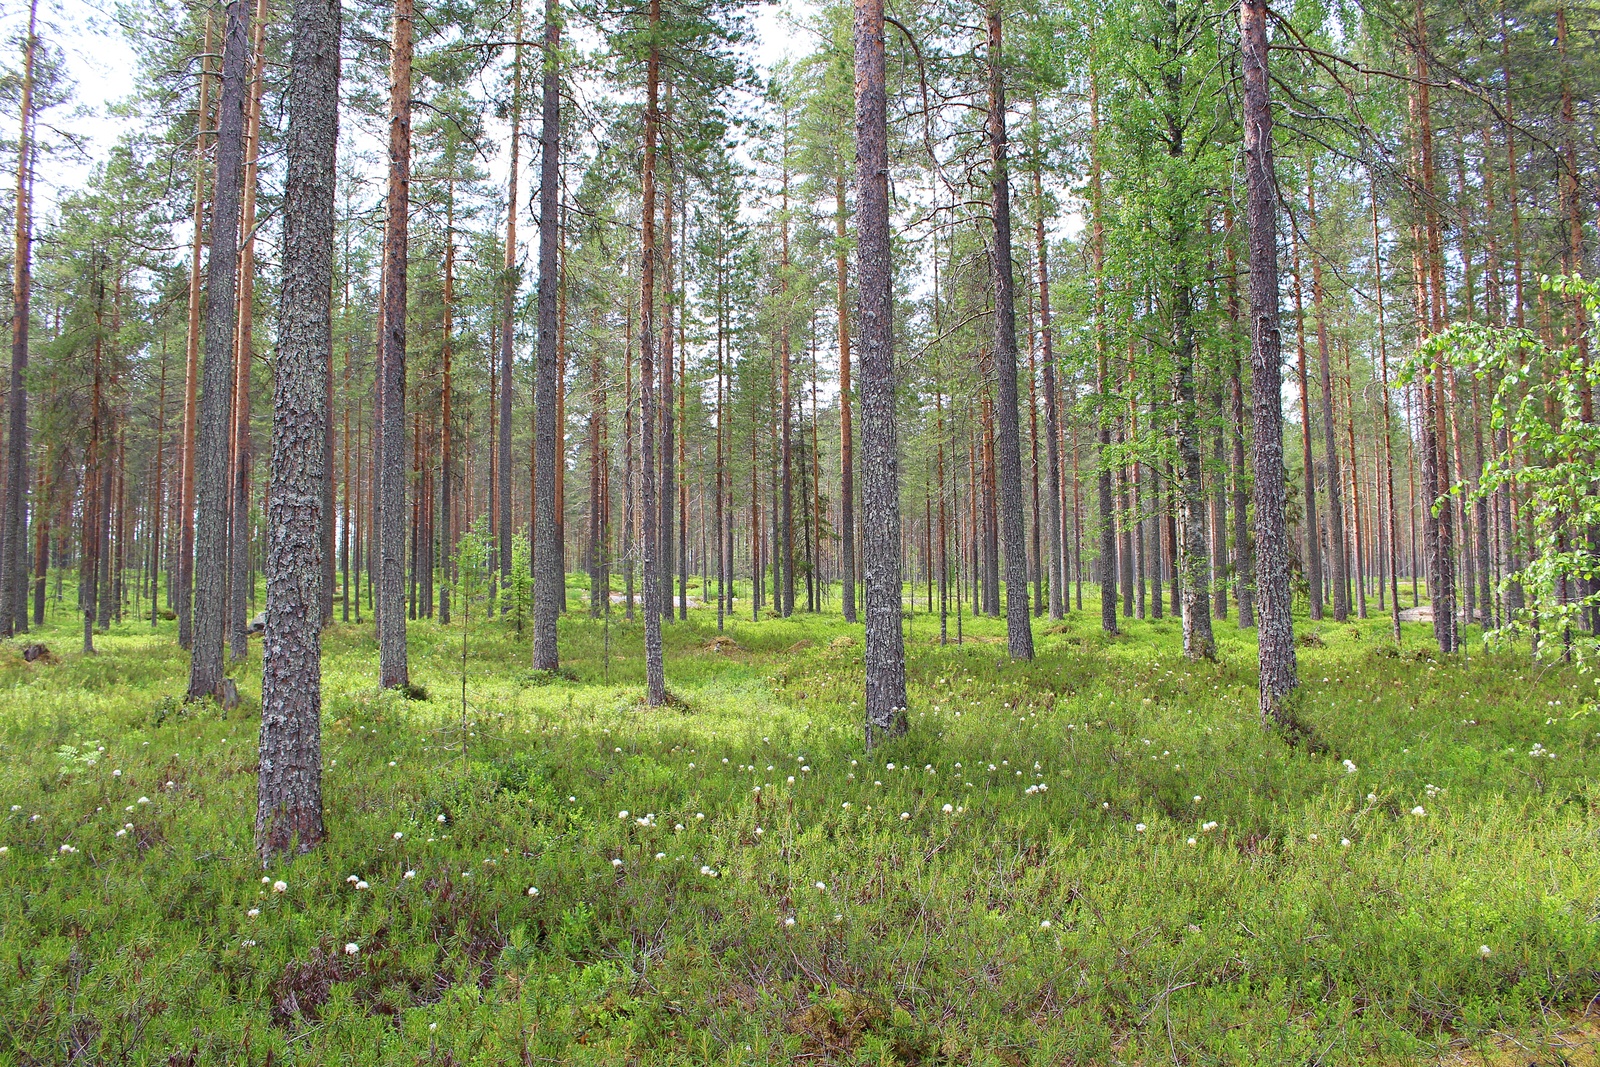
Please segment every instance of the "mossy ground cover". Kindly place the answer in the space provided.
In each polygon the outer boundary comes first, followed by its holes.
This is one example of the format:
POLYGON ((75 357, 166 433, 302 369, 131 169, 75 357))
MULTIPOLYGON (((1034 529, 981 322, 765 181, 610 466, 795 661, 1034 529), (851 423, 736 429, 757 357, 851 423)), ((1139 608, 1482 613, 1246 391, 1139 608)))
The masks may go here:
POLYGON ((1347 625, 1302 621, 1300 713, 1319 744, 1294 746, 1257 723, 1253 637, 1223 622, 1218 664, 1184 663, 1177 620, 1134 622, 1110 639, 1085 615, 1038 627, 1038 660, 1006 663, 1000 622, 965 620, 965 644, 939 646, 936 620, 919 613, 908 622, 912 728, 905 740, 862 751, 860 633, 833 615, 731 622, 722 639, 707 609, 665 627, 671 708, 643 708, 640 624, 565 617, 560 676, 530 672, 527 645, 507 623, 472 623, 462 716, 460 625, 411 624, 411 669, 427 700, 377 692, 371 627, 338 623, 326 635, 324 749, 328 843, 315 853, 263 871, 251 848, 260 648, 234 672, 247 699, 236 712, 179 702, 187 666, 169 624, 119 623, 90 658, 75 654, 75 619, 63 610, 42 635, 59 661, 24 663, 18 644, 0 649, 0 1060, 18 1063, 952 1063, 1407 1063, 1513 1047, 1544 1063, 1551 1038, 1600 993, 1600 716, 1591 679, 1515 652, 1430 657, 1427 626, 1410 626, 1397 654, 1385 618, 1347 625))

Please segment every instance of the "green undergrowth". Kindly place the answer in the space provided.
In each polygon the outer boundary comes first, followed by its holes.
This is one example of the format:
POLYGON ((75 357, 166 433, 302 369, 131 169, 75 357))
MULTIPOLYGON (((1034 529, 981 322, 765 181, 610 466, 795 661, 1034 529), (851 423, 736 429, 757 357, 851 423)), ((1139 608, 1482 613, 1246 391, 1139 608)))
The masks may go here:
POLYGON ((575 600, 561 627, 562 674, 535 673, 510 623, 473 621, 462 712, 460 625, 411 624, 411 672, 425 700, 377 692, 371 627, 337 623, 326 636, 323 756, 328 842, 312 854, 263 870, 251 849, 260 647, 234 672, 246 700, 235 712, 180 702, 186 665, 170 624, 121 623, 81 657, 65 610, 42 635, 58 661, 24 663, 19 643, 0 650, 0 1062, 471 1064, 475 1063, 1269 1064, 1421 1062, 1510 1033, 1531 1039, 1600 992, 1599 722, 1591 679, 1511 653, 1430 656, 1427 626, 1410 624, 1397 651, 1385 617, 1349 624, 1301 622, 1299 714, 1319 744, 1293 746, 1257 720, 1253 636, 1220 622, 1217 664, 1185 664, 1178 620, 1131 622, 1114 638, 1083 614, 1035 625, 1040 655, 1028 666, 1005 661, 1002 622, 964 619, 964 644, 939 645, 936 618, 908 619, 911 730, 907 738, 863 752, 861 633, 834 615, 730 623, 719 637, 712 608, 665 627, 670 708, 642 708, 641 625, 587 619, 575 600))

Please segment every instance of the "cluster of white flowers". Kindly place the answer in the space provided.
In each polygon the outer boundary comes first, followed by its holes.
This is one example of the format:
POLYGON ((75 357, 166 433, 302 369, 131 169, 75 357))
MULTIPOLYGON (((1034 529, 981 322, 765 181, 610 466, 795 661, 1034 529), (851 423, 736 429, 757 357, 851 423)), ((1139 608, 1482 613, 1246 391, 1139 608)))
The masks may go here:
POLYGON ((1043 783, 1035 783, 1024 790, 1024 794, 1031 795, 1047 791, 1047 785, 1043 783))
POLYGON ((1341 761, 1347 774, 1354 774, 1358 772, 1358 767, 1348 758, 1341 761))
POLYGON ((1201 832, 1208 833, 1215 831, 1218 826, 1218 822, 1214 820, 1202 822, 1200 828, 1201 832))
POLYGON ((1544 748, 1540 742, 1534 742, 1531 749, 1528 754, 1530 757, 1556 759, 1556 753, 1544 748))

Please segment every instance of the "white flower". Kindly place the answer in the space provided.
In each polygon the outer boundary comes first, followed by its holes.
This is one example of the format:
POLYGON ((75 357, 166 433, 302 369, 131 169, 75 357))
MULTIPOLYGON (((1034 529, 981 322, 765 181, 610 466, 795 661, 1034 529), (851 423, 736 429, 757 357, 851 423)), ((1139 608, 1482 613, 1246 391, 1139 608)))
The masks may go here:
POLYGON ((286 892, 288 888, 287 882, 280 880, 273 882, 272 889, 273 892, 279 894, 286 892))
POLYGON ((1480 957, 1487 958, 1493 953, 1489 946, 1485 945, 1480 945, 1478 949, 1478 953, 1480 957))
POLYGON ((795 783, 795 777, 791 775, 786 778, 786 783, 791 785, 795 783))
POLYGON ((619 811, 617 817, 620 820, 624 820, 628 818, 630 814, 628 810, 624 809, 619 811))
POLYGON ((909 820, 910 816, 908 812, 903 812, 899 814, 902 821, 909 820))
POLYGON ((947 803, 942 806, 942 812, 947 815, 953 813, 953 805, 947 803))
POLYGON ((403 838, 403 832, 397 831, 393 833, 392 838, 395 840, 399 840, 403 838))
POLYGON ((1047 930, 1051 928, 1052 924, 1049 918, 1041 921, 1039 925, 1041 929, 1047 930))
POLYGON ((1347 774, 1355 774, 1358 770, 1357 766, 1349 759, 1344 759, 1342 763, 1347 774))
POLYGON ((403 878, 409 880, 415 877, 417 872, 414 870, 408 870, 403 874, 403 878))
POLYGON ((120 769, 114 769, 112 773, 112 777, 121 777, 122 773, 120 769))
POLYGON ((353 884, 361 880, 358 875, 353 874, 348 876, 346 880, 348 884, 353 884))
POLYGON ((792 927, 795 925, 795 921, 794 917, 790 916, 785 918, 784 923, 785 927, 792 927))
POLYGON ((64 843, 60 846, 59 851, 62 854, 72 854, 78 851, 73 845, 64 843))
POLYGON ((705 817, 703 812, 697 812, 695 815, 695 819, 698 821, 703 820, 705 817))
POLYGON ((259 914, 259 908, 251 908, 246 913, 248 918, 256 918, 259 914))
POLYGON ((1143 823, 1138 823, 1135 828, 1136 832, 1141 833, 1146 832, 1147 826, 1143 823))
POLYGON ((368 889, 369 887, 368 883, 364 880, 360 880, 355 883, 355 890, 362 891, 368 889))
POLYGON ((760 836, 764 835, 764 828, 757 826, 754 831, 755 835, 759 837, 760 836))
POLYGON ((441 813, 436 818, 436 822, 440 824, 444 824, 447 820, 445 814, 441 813))
POLYGON ((126 828, 120 828, 116 831, 115 836, 120 837, 126 836, 127 832, 126 828))
POLYGON ((9 846, 0 846, 0 854, 5 854, 9 852, 9 846))
POLYGON ((429 1022, 429 1032, 436 1032, 438 1028, 438 1022, 429 1022))
POLYGON ((1416 805, 1411 811, 1411 815, 1421 817, 1426 815, 1425 809, 1420 805, 1416 805))
POLYGON ((618 868, 620 869, 623 865, 623 860, 620 858, 613 858, 612 863, 614 868, 618 868))
POLYGON ((142 805, 151 803, 150 799, 146 796, 142 796, 135 802, 142 805))
POLYGON ((1191 836, 1187 838, 1186 843, 1188 846, 1192 847, 1196 845, 1197 841, 1196 837, 1191 836))
POLYGON ((847 801, 842 803, 842 808, 845 810, 849 810, 851 807, 851 803, 847 801))
POLYGON ((1350 839, 1346 838, 1341 838, 1340 843, 1341 847, 1349 847, 1351 843, 1350 839))
POLYGON ((359 944, 352 942, 346 944, 344 947, 344 951, 346 955, 354 956, 359 953, 360 949, 359 944))
POLYGON ((826 891, 826 885, 823 881, 819 881, 815 883, 815 888, 821 891, 826 891))

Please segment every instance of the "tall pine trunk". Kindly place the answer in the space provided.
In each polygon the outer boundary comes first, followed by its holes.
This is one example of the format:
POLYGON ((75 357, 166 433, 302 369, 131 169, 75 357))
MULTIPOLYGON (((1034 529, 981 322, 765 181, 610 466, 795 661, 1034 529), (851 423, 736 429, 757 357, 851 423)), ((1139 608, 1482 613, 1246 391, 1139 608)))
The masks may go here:
POLYGON ((1032 660, 1034 651, 1028 600, 1028 564, 1023 510, 1014 280, 1013 276, 1004 71, 1002 64, 1003 15, 998 0, 989 0, 987 17, 989 98, 988 127, 991 167, 994 244, 991 262, 994 288, 995 368, 998 378, 997 449, 999 488, 999 524, 1005 562, 1007 649, 1012 659, 1032 660))
POLYGON ((861 479, 863 560, 866 623, 864 649, 866 738, 899 736, 907 730, 906 672, 901 617, 901 572, 899 495, 892 316, 892 266, 889 224, 886 66, 883 0, 854 0, 858 280, 862 451, 861 479))
POLYGON ((222 683, 227 565, 227 527, 229 492, 227 465, 234 368, 239 224, 245 125, 245 98, 248 52, 248 11, 243 0, 227 3, 219 103, 215 187, 212 206, 211 249, 206 287, 205 339, 195 463, 196 512, 193 639, 188 687, 190 700, 212 695, 222 683))
POLYGON ((306 853, 323 839, 320 748, 321 607, 328 594, 322 587, 324 481, 331 479, 323 444, 329 429, 324 387, 331 353, 331 310, 341 14, 337 0, 294 0, 290 74, 282 284, 273 398, 272 453, 267 499, 266 624, 264 637, 256 844, 264 862, 294 850, 306 853))
POLYGON ((557 378, 560 372, 557 349, 557 289, 560 282, 557 259, 559 175, 559 93, 557 59, 559 32, 557 0, 546 0, 543 53, 541 154, 539 279, 537 296, 538 338, 535 397, 537 466, 544 474, 536 484, 535 515, 533 668, 553 671, 559 666, 557 623, 564 603, 562 552, 556 518, 556 473, 558 463, 557 378))
POLYGON ((242 228, 243 238, 239 268, 238 325, 235 377, 234 454, 231 493, 231 520, 228 625, 231 658, 237 662, 247 655, 246 606, 250 594, 249 505, 252 456, 250 385, 253 358, 254 239, 261 104, 265 58, 266 0, 257 0, 253 41, 254 63, 248 101, 245 149, 242 228))
POLYGON ((212 19, 207 13, 204 51, 202 55, 196 127, 195 171, 187 315, 186 364, 179 500, 179 535, 177 573, 177 611, 180 648, 192 648, 192 588, 193 576, 196 431, 201 317, 201 265, 205 231, 204 219, 206 166, 205 149, 206 124, 209 117, 210 60, 212 45, 212 19))
MULTIPOLYGON (((21 91, 14 235, 11 371, 8 398, 9 427, 5 460, 5 502, 0 508, 0 579, 0 637, 27 630, 27 567, 25 509, 26 505, 27 403, 26 379, 28 359, 31 282, 31 138, 33 73, 37 39, 35 35, 37 0, 31 0, 21 91)), ((41 509, 42 500, 34 501, 35 510, 41 509)))
MULTIPOLYGON (((1344 507, 1339 453, 1337 447, 1331 362, 1321 263, 1319 251, 1308 244, 1307 253, 1311 261, 1313 312, 1317 340, 1325 468, 1324 479, 1327 489, 1329 539, 1328 552, 1331 559, 1331 572, 1328 577, 1335 620, 1344 623, 1349 613, 1348 557, 1345 547, 1344 507)), ((1307 183, 1307 204, 1311 238, 1316 237, 1317 223, 1314 172, 1308 164, 1307 183)))
MULTIPOLYGON (((516 224, 517 220, 522 110, 522 38, 524 30, 522 1, 514 0, 514 32, 511 116, 510 159, 508 174, 506 228, 499 331, 499 348, 497 432, 495 439, 494 487, 490 497, 496 502, 491 522, 494 529, 500 588, 509 588, 512 565, 511 419, 512 415, 512 377, 515 329, 514 312, 518 285, 516 224)), ((537 462, 532 473, 535 497, 538 491, 537 462)))
POLYGON ((847 239, 846 178, 841 160, 835 179, 835 251, 839 360, 840 442, 840 527, 841 541, 842 607, 845 620, 852 623, 857 622, 855 551, 854 444, 852 436, 850 338, 848 300, 848 243, 847 239))
POLYGON ((1259 623, 1260 710, 1264 720, 1286 725, 1293 720, 1285 701, 1298 684, 1292 624, 1282 433, 1281 362, 1276 216, 1277 185, 1272 154, 1272 127, 1265 0, 1240 0, 1241 58, 1244 83, 1244 146, 1249 240, 1254 483, 1256 558, 1256 593, 1259 623))
POLYGON ((642 179, 641 239, 640 366, 641 504, 644 637, 646 668, 646 703, 657 707, 666 701, 661 627, 663 610, 662 579, 658 556, 660 530, 658 526, 655 428, 654 365, 655 347, 656 165, 659 112, 660 53, 654 37, 660 23, 660 0, 649 0, 648 17, 652 43, 647 58, 642 179))
POLYGON ((406 628, 405 395, 407 252, 411 135, 412 54, 413 50, 413 0, 394 0, 391 52, 387 199, 383 261, 383 328, 378 367, 377 484, 377 572, 375 610, 378 634, 380 686, 389 689, 409 686, 406 628))

